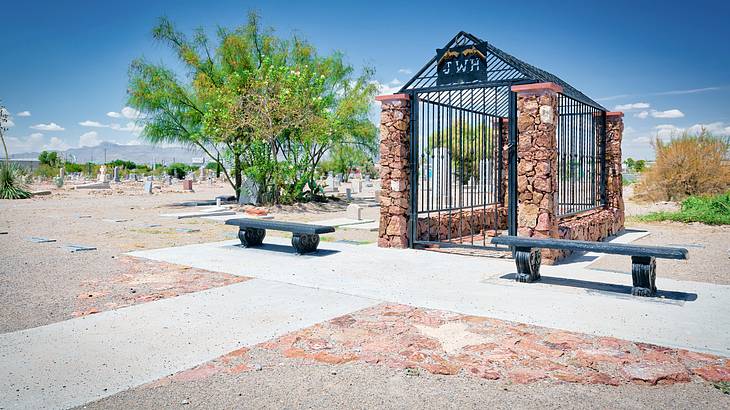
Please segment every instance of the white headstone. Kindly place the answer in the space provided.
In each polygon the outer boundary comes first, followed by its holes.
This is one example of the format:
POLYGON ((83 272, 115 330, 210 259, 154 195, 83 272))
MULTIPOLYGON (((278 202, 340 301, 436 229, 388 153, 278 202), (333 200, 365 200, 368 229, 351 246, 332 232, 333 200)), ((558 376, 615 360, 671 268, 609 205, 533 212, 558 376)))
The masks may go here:
POLYGON ((363 212, 363 208, 359 205, 355 204, 349 204, 346 210, 346 214, 348 219, 361 220, 363 219, 362 212, 363 212))

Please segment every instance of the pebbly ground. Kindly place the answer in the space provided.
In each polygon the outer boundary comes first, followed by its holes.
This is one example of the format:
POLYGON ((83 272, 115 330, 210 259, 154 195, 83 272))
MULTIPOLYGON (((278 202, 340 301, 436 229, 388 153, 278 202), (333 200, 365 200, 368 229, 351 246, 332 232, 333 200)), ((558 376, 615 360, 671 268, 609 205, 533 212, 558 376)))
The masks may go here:
MULTIPOLYGON (((218 222, 198 218, 184 219, 162 218, 160 214, 194 211, 194 207, 179 205, 186 201, 209 200, 218 195, 230 194, 230 188, 222 183, 212 186, 201 184, 195 186, 196 193, 182 192, 166 187, 149 196, 142 192, 142 184, 110 190, 80 191, 43 186, 33 188, 52 190, 52 195, 17 201, 0 200, 0 232, 8 232, 0 235, 0 301, 0 333, 35 327, 75 317, 80 313, 128 305, 129 296, 142 297, 144 293, 130 294, 132 288, 142 286, 123 282, 155 281, 153 267, 142 271, 124 262, 123 252, 235 239, 236 229, 218 222), (98 249, 72 253, 63 247, 72 244, 90 245, 98 249), (98 304, 83 300, 82 295, 107 292, 98 304), (32 243, 27 239, 32 236, 56 239, 51 243, 32 243)), ((278 219, 311 220, 344 217, 347 203, 338 201, 326 204, 280 207, 272 211, 278 219)), ((157 288, 163 287, 164 292, 155 292, 155 287, 147 287, 149 300, 155 300, 155 296, 170 297, 182 292, 198 290, 225 284, 227 279, 222 276, 211 281, 206 277, 199 277, 195 283, 185 280, 185 271, 179 271, 168 278, 168 286, 158 282, 157 288)), ((323 236, 322 240, 351 240, 374 242, 377 232, 339 230, 336 234, 323 236)), ((370 219, 377 210, 369 207, 364 214, 370 219)), ((285 233, 270 232, 269 234, 285 236, 285 233)))

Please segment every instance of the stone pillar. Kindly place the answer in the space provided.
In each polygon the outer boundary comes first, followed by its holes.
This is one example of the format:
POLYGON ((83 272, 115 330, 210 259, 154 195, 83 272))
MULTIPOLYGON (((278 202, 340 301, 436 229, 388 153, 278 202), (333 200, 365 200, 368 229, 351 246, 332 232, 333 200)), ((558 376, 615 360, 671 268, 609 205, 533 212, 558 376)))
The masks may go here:
MULTIPOLYGON (((518 140, 517 152, 518 164, 517 181, 518 201, 518 235, 542 238, 558 236, 558 226, 555 196, 557 188, 557 143, 556 132, 558 116, 558 93, 563 90, 559 85, 552 83, 533 84, 513 86, 511 90, 517 93, 517 118, 518 140)), ((559 256, 559 252, 543 252, 543 260, 547 262, 554 261, 559 256)))
POLYGON ((624 228, 625 217, 623 196, 622 173, 622 153, 621 148, 622 140, 622 136, 624 128, 622 112, 608 112, 606 115, 606 162, 607 184, 606 190, 607 208, 614 213, 613 225, 611 234, 618 232, 624 228))
POLYGON ((380 203, 380 220, 378 246, 382 247, 405 248, 409 245, 410 191, 410 163, 409 159, 410 149, 409 133, 410 119, 410 103, 408 94, 380 95, 375 99, 381 102, 380 135, 380 170, 381 180, 380 203))

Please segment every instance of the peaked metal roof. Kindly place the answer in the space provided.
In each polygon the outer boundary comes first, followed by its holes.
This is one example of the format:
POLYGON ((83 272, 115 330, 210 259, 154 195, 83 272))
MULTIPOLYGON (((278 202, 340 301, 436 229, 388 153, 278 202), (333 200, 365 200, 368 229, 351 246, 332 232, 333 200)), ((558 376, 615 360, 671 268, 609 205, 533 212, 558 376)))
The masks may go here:
MULTIPOLYGON (((490 43, 485 43, 489 54, 486 56, 488 71, 486 82, 472 83, 482 86, 502 86, 512 84, 522 84, 546 82, 550 82, 560 85, 563 89, 563 94, 574 99, 593 106, 602 110, 606 110, 605 108, 569 84, 558 77, 521 60, 501 50, 490 43)), ((435 55, 422 69, 401 88, 399 92, 406 92, 412 90, 422 90, 437 91, 440 87, 436 85, 437 71, 437 59, 435 55)), ((482 43, 484 41, 469 33, 461 31, 443 47, 446 48, 482 43)))

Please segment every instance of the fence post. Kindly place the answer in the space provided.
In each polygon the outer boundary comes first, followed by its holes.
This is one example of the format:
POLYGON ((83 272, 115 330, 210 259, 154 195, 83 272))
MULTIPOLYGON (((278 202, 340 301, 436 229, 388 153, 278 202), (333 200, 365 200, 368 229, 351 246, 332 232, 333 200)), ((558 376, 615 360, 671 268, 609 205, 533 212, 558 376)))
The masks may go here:
POLYGON ((405 248, 409 246, 409 221, 411 213, 410 164, 410 98, 408 94, 378 95, 376 100, 381 102, 380 135, 380 169, 381 179, 380 202, 380 220, 378 246, 382 247, 405 248))
MULTIPOLYGON (((518 133, 517 154, 517 194, 518 204, 517 211, 518 235, 533 237, 558 237, 556 193, 557 185, 557 138, 556 133, 558 117, 558 95, 563 88, 553 82, 512 86, 512 91, 517 92, 517 129, 518 133)), ((543 253, 543 260, 548 263, 557 259, 559 252, 550 252, 543 253)))
POLYGON ((611 210, 614 214, 613 224, 610 234, 616 233, 624 228, 625 214, 623 197, 622 168, 622 154, 621 150, 622 136, 624 128, 622 112, 608 112, 606 115, 606 179, 606 191, 607 209, 611 210))

